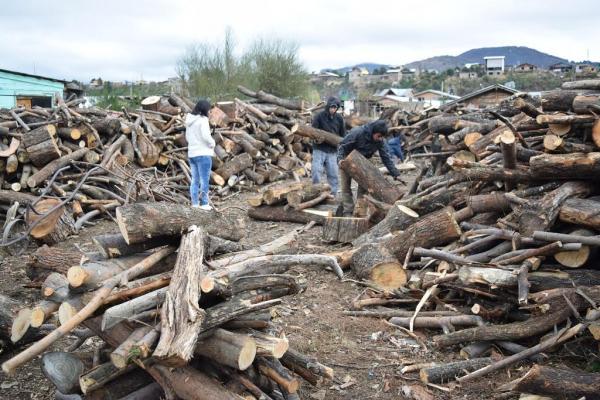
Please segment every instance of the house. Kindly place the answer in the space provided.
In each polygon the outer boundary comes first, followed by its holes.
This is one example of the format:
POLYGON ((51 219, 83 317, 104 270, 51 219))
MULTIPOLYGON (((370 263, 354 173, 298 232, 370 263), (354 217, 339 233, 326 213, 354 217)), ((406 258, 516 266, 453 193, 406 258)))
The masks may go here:
POLYGON ((386 71, 384 75, 385 75, 389 77, 390 81, 395 82, 400 82, 402 79, 402 69, 400 68, 392 68, 387 70, 386 71))
POLYGON ((575 73, 581 75, 595 75, 598 71, 598 67, 595 65, 591 63, 583 62, 585 63, 581 63, 575 64, 575 73))
POLYGON ((354 67, 349 73, 349 81, 353 83, 359 81, 361 77, 369 75, 369 73, 367 69, 363 67, 354 67))
POLYGON ((477 72, 473 71, 462 71, 460 72, 459 73, 459 79, 475 79, 478 77, 477 72))
POLYGON ((468 108, 485 108, 499 105, 503 100, 518 92, 517 90, 499 84, 496 84, 480 89, 457 99, 444 104, 441 108, 444 109, 459 105, 468 108))
POLYGON ((513 70, 516 72, 533 72, 538 70, 538 67, 535 65, 528 63, 523 63, 516 66, 515 66, 513 70))
POLYGON ((55 95, 63 96, 65 89, 66 81, 48 77, 13 71, 0 69, 0 108, 11 108, 17 106, 23 106, 30 109, 32 106, 49 107, 55 105, 55 95))
POLYGON ((479 67, 483 65, 480 63, 465 63, 464 66, 467 69, 471 69, 473 67, 479 67))
POLYGON ((461 97, 444 92, 432 89, 428 89, 414 94, 414 96, 417 100, 417 101, 425 103, 425 105, 430 106, 439 107, 444 104, 450 101, 459 99, 461 97))
POLYGON ((500 75, 504 74, 505 68, 505 56, 490 56, 484 57, 485 65, 485 70, 487 75, 500 75))
POLYGON ((374 94, 374 97, 394 96, 399 97, 403 97, 409 99, 406 101, 411 101, 414 96, 415 98, 414 94, 413 89, 409 88, 388 88, 380 91, 374 94))
POLYGON ((104 83, 102 79, 100 78, 94 78, 90 80, 89 87, 92 88, 102 88, 104 83))
POLYGON ((568 72, 572 70, 573 70, 573 65, 569 63, 558 62, 560 63, 551 64, 548 68, 548 70, 556 74, 560 75, 568 72))

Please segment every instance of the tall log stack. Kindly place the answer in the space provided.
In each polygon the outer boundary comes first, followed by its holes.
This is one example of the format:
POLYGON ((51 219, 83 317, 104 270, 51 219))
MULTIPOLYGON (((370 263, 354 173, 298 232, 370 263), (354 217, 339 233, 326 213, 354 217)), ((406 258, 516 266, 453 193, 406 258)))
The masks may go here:
MULTIPOLYGON (((465 360, 415 369, 424 383, 438 384, 456 380, 462 383, 524 360, 540 361, 539 354, 578 335, 589 335, 592 342, 598 339, 600 288, 597 248, 600 244, 599 225, 595 219, 600 209, 597 187, 600 176, 600 80, 564 83, 562 90, 542 93, 541 102, 519 93, 494 109, 470 110, 456 108, 442 112, 432 110, 422 115, 399 119, 397 113, 388 112, 385 117, 393 124, 392 131, 402 131, 408 138, 408 149, 421 171, 408 193, 393 204, 372 201, 386 217, 368 231, 353 241, 354 248, 336 254, 341 264, 350 266, 360 278, 368 279, 373 289, 354 301, 347 315, 386 318, 390 323, 409 329, 438 329, 443 331, 432 337, 433 346, 440 348, 461 344, 465 360), (505 355, 499 358, 488 357, 493 347, 505 355), (390 305, 412 303, 418 306, 399 309, 390 305), (374 305, 380 306, 372 311, 363 308, 374 305)), ((527 389, 529 393, 549 394, 556 376, 567 376, 578 398, 598 390, 600 375, 536 367, 509 390, 527 389)))
MULTIPOLYGON (((162 203, 138 203, 117 208, 121 234, 99 236, 93 241, 98 247, 98 255, 77 254, 61 258, 72 266, 66 270, 49 274, 42 285, 43 299, 33 311, 8 298, 1 297, 5 310, 0 316, 1 340, 22 343, 35 342, 32 346, 2 364, 5 373, 12 373, 29 360, 41 354, 60 337, 75 333, 80 337, 67 351, 47 353, 42 356, 42 371, 64 396, 82 394, 87 398, 119 398, 129 395, 133 398, 155 399, 162 398, 203 399, 294 398, 302 379, 314 385, 333 379, 333 370, 314 359, 291 349, 281 327, 271 321, 270 308, 279 305, 281 297, 295 294, 303 290, 306 284, 302 279, 285 273, 293 265, 304 264, 341 271, 334 257, 319 255, 264 256, 295 239, 297 232, 255 249, 245 249, 235 244, 243 230, 238 221, 228 219, 215 212, 207 212, 173 204, 158 210, 162 203), (105 342, 105 349, 94 361, 78 349, 85 339, 96 335, 105 342), (35 328, 54 321, 55 313, 61 324, 54 330, 35 328), (207 263, 214 265, 222 263, 224 267, 208 272, 207 263), (161 221, 173 221, 169 229, 160 228, 161 221)), ((50 255, 47 249, 35 259, 38 264, 57 264, 58 257, 50 255)))

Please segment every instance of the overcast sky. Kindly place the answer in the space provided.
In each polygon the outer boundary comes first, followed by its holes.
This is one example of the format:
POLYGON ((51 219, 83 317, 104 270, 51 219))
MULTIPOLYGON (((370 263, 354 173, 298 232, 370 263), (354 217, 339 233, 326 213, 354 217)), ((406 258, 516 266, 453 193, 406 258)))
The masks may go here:
POLYGON ((0 17, 0 68, 60 78, 86 80, 99 76, 106 80, 162 80, 176 75, 175 68, 176 61, 191 43, 221 40, 227 26, 231 27, 241 49, 256 37, 278 37, 296 41, 300 47, 300 56, 309 71, 330 67, 340 67, 365 62, 373 62, 398 65, 437 55, 457 55, 472 48, 511 45, 528 46, 547 53, 572 60, 591 59, 600 60, 600 34, 597 27, 600 10, 600 0, 504 0, 500 1, 470 0, 387 1, 349 0, 244 1, 122 0, 86 1, 77 0, 43 1, 3 1, 0 17))

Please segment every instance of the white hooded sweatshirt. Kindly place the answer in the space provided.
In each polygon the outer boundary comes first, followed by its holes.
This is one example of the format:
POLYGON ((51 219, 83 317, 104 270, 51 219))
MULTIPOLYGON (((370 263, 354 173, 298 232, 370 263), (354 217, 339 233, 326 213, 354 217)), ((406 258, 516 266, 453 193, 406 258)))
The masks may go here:
POLYGON ((200 156, 213 156, 214 152, 215 142, 211 136, 210 128, 208 118, 201 115, 195 115, 188 113, 185 119, 186 133, 185 133, 188 146, 188 157, 190 158, 200 156))

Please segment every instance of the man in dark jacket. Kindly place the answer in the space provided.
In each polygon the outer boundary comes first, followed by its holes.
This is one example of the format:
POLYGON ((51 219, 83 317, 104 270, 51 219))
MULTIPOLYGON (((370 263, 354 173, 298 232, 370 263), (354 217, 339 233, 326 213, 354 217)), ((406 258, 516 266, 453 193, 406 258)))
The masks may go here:
MULTIPOLYGON (((316 143, 313 145, 312 166, 312 183, 320 183, 324 168, 326 172, 328 182, 334 195, 337 194, 338 186, 338 166, 336 158, 337 147, 324 143, 316 143)), ((312 125, 314 127, 344 137, 345 133, 345 126, 343 118, 337 112, 340 107, 340 100, 335 97, 330 97, 327 102, 325 110, 321 111, 314 119, 312 125)))
MULTIPOLYGON (((377 150, 381 159, 386 168, 394 179, 402 182, 399 176, 399 172, 395 167, 386 144, 385 138, 388 134, 388 129, 385 121, 378 120, 353 129, 344 138, 338 148, 337 159, 339 162, 349 155, 353 150, 356 150, 368 159, 372 157, 377 150)), ((342 169, 340 169, 341 201, 343 215, 351 215, 354 208, 354 203, 351 188, 351 177, 342 169)), ((357 192, 357 198, 363 197, 365 190, 359 186, 357 192)))

